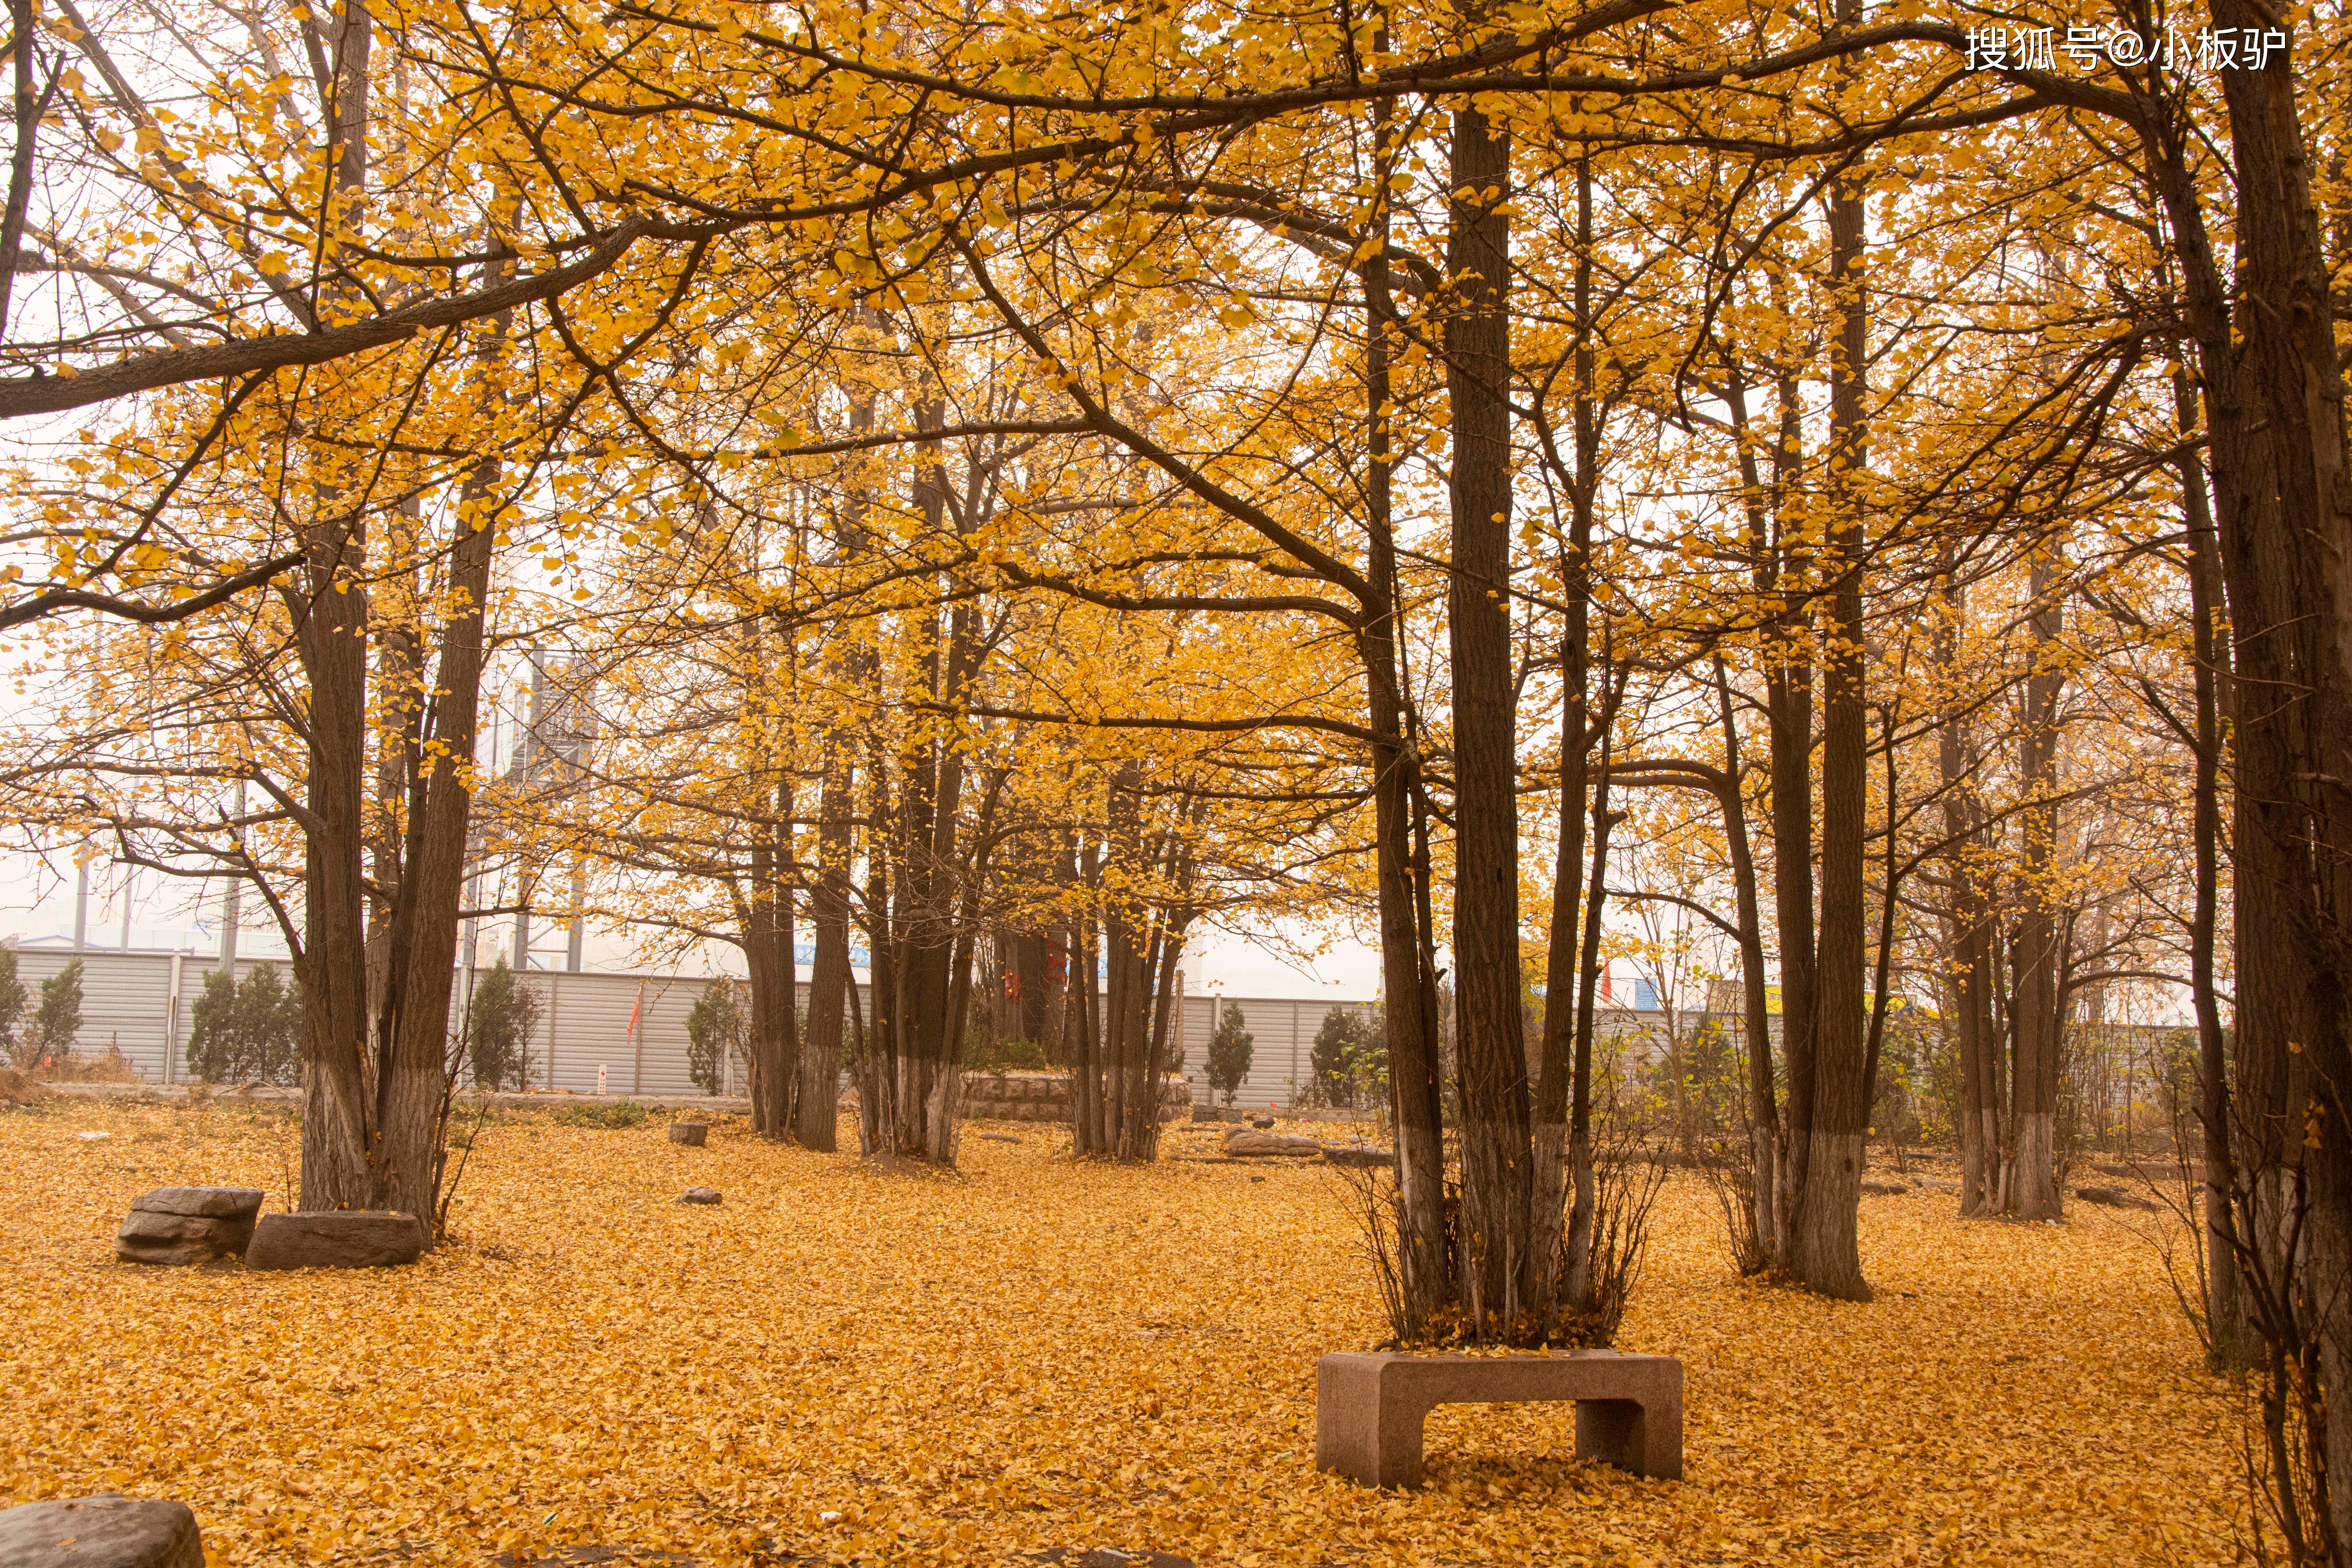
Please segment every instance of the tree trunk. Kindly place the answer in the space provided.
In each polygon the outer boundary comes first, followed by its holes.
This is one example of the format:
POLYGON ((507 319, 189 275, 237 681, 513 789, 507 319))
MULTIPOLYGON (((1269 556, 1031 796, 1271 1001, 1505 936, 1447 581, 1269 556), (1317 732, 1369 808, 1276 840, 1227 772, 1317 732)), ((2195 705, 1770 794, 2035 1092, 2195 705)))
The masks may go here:
MULTIPOLYGON (((2232 1202, 2236 1177, 2230 1126, 2231 1112, 2227 1052, 2214 966, 2218 920, 2221 779, 2224 761, 2221 695, 2227 652, 2215 629, 2221 589, 2215 532, 2202 462, 2186 444, 2177 462, 2182 485, 2189 545, 2188 567, 2193 640, 2196 750, 2194 786, 2195 900, 2189 927, 2192 998, 2199 1036, 2200 1115, 2205 1166, 2203 1213, 2206 1314, 2213 1363, 2221 1370, 2249 1365, 2252 1349, 2244 1311, 2232 1202)), ((2185 366, 2174 374, 2174 392, 2179 426, 2185 438, 2200 428, 2197 395, 2185 366)))
POLYGON ((2019 742, 2021 784, 2031 803, 2020 815, 2024 841, 2021 861, 2022 907, 2013 943, 2011 1009, 2016 1042, 2011 1078, 2015 1163, 2008 1206, 2020 1218, 2055 1220, 2063 1215, 2056 1183, 2055 1121, 2062 1049, 2058 921, 2050 902, 2049 883, 2055 859, 2058 814, 2054 800, 2058 737, 2057 710, 2063 676, 2051 665, 2063 621, 2057 571, 2046 550, 2030 567, 2033 606, 2029 646, 2032 665, 2025 683, 2025 714, 2019 742))
POLYGON ((1083 891, 1069 940, 1070 963, 1066 993, 1070 1042, 1074 1148, 1079 1154, 1109 1152, 1104 1096, 1104 1069, 1092 900, 1100 884, 1100 844, 1089 837, 1079 846, 1076 881, 1083 891))
MULTIPOLYGON (((1391 1111, 1398 1152, 1396 1199, 1401 1328, 1408 1338, 1428 1338, 1456 1292, 1446 1219, 1439 1053, 1433 1028, 1433 1001, 1425 994, 1423 955, 1429 946, 1413 878, 1415 824, 1414 752, 1406 729, 1406 696, 1401 681, 1401 619, 1393 531, 1391 420, 1392 307, 1384 251, 1377 248, 1360 268, 1366 300, 1368 597, 1358 641, 1366 677, 1368 722, 1376 738, 1371 743, 1377 904, 1391 1111)), ((1395 153, 1385 140, 1378 152, 1383 194, 1395 153)), ((1378 196, 1377 237, 1385 239, 1389 208, 1378 196)), ((1379 111, 1380 135, 1390 134, 1385 110, 1379 111)))
POLYGON ((1509 143, 1507 132, 1468 104, 1454 110, 1449 184, 1454 192, 1445 267, 1461 298, 1443 326, 1453 446, 1449 486, 1452 563, 1447 585, 1455 760, 1456 874, 1454 904, 1457 1074, 1460 1096, 1461 1293, 1465 1327, 1480 1341, 1510 1342, 1525 1332, 1534 1269, 1553 1249, 1535 1243, 1529 1090, 1520 998, 1513 658, 1509 610, 1511 475, 1509 416, 1508 230, 1509 143))
MULTIPOLYGON (((1937 729, 1941 823, 1946 842, 1943 863, 1948 889, 1943 922, 1944 945, 1950 969, 1954 1037, 1960 1103, 1958 1130, 1961 1158, 1959 1206, 1962 1215, 1980 1215, 1996 1206, 1995 1176, 2000 1147, 1998 1103, 1990 1095, 1990 1072, 1985 1056, 2000 1047, 1990 1017, 1991 909, 1981 889, 1975 802, 1970 797, 1970 729, 1965 718, 1953 713, 1937 729)), ((1941 614, 1934 636, 1936 660, 1948 679, 1958 679, 1958 633, 1965 616, 1965 589, 1948 579, 1941 591, 1941 614)))
POLYGON ((891 835, 887 742, 877 734, 870 742, 867 773, 869 799, 866 843, 867 877, 863 912, 868 944, 870 1015, 859 1055, 858 1100, 861 1153, 870 1155, 896 1149, 898 1133, 895 1059, 898 1025, 891 934, 892 918, 888 845, 891 835))
MULTIPOLYGON (((1803 1073, 1790 1055, 1790 1134, 1795 1156, 1794 1202, 1785 1238, 1783 1268, 1794 1280, 1824 1295, 1860 1301, 1871 1299, 1858 1262, 1857 1212, 1868 1115, 1864 971, 1867 752, 1862 592, 1866 544, 1860 477, 1866 459, 1867 309, 1864 278, 1864 192, 1860 178, 1848 174, 1833 188, 1830 211, 1831 282, 1841 325, 1832 353, 1828 500, 1832 511, 1828 563, 1833 574, 1823 624, 1825 683, 1821 773, 1820 922, 1817 935, 1811 1050, 1803 1073)), ((1842 25, 1858 22, 1859 0, 1840 0, 1842 25)), ((1790 1009, 1784 979, 1784 1026, 1790 1009)), ((1790 940, 1783 928, 1784 962, 1790 940)))
MULTIPOLYGON (((308 766, 305 786, 304 919, 295 965, 302 988, 304 1083, 301 1205, 306 1211, 373 1207, 375 1163, 381 1155, 376 1065, 370 1051, 362 856, 367 829, 362 798, 367 773, 365 528, 361 502, 326 492, 306 531, 303 577, 284 589, 308 692, 304 735, 308 766)), ((350 0, 336 33, 335 96, 328 110, 334 142, 331 169, 335 199, 356 204, 366 187, 368 81, 372 24, 361 0, 350 0)))
POLYGON ((1759 1257, 1748 1262, 1757 1266, 1778 1251, 1778 1154, 1780 1142, 1758 880, 1748 827, 1740 738, 1727 666, 1719 657, 1715 662, 1716 684, 1724 738, 1725 769, 1717 795, 1725 827, 1727 857, 1733 878, 1741 975, 1755 1237, 1759 1257))
MULTIPOLYGON (((1562 572, 1565 608, 1559 654, 1562 684, 1558 801, 1559 826, 1546 969, 1546 1002, 1532 1101, 1531 1226, 1537 1255, 1531 1265, 1534 1303, 1545 1314, 1581 1311, 1588 1304, 1594 1188, 1590 1126, 1590 1052, 1583 1028, 1588 919, 1597 919, 1598 910, 1586 910, 1585 815, 1590 779, 1589 752, 1594 738, 1589 688, 1590 572, 1600 434, 1594 393, 1591 170, 1590 155, 1579 159, 1577 173, 1577 247, 1573 269, 1576 344, 1572 358, 1572 415, 1575 470, 1568 479, 1571 526, 1562 572)), ((1605 845, 1604 824, 1594 837, 1597 850, 1605 845)))
MULTIPOLYGON (((485 621, 498 527, 499 462, 493 455, 478 461, 460 491, 449 570, 449 597, 457 611, 442 627, 436 661, 432 723, 433 760, 422 773, 394 910, 384 1007, 375 1025, 383 1061, 378 1093, 382 1149, 373 1206, 401 1210, 437 1221, 442 1152, 439 1133, 454 1070, 446 1044, 472 797, 458 759, 472 759, 477 749, 479 687, 485 661, 485 621)), ((504 396, 496 378, 512 318, 503 312, 486 324, 477 356, 487 424, 504 396)))
MULTIPOLYGON (((2221 72, 2231 140, 2238 277, 2225 284, 2208 235, 2183 131, 2163 126, 2145 141, 2174 232, 2205 397, 2221 566, 2233 636, 2231 688, 2265 694, 2240 709, 2235 732, 2236 1109, 2232 1125, 2248 1142, 2240 1156, 2257 1170, 2302 1165, 2311 1205, 2302 1288, 2316 1316, 2306 1335, 2318 1345, 2326 1424, 2322 1440, 2333 1541, 2352 1542, 2352 1121, 2344 1098, 2352 1080, 2352 960, 2344 933, 2352 924, 2352 495, 2327 265, 2310 184, 2310 144, 2298 121, 2292 47, 2275 52, 2265 69, 2221 72)), ((2265 27, 2276 19, 2241 0, 2215 0, 2215 28, 2265 27)), ((2250 1240, 2262 1246, 2269 1227, 2258 1221, 2250 1240)))
POLYGON ((806 1038, 800 1062, 800 1081, 796 1095, 795 1135, 803 1147, 824 1152, 835 1152, 846 994, 852 984, 849 936, 849 885, 852 837, 850 804, 854 784, 846 743, 837 737, 826 741, 819 806, 819 868, 811 900, 814 946, 806 1038))
POLYGON ((775 820, 756 826, 749 875, 751 884, 743 938, 751 999, 748 1073, 753 1131, 780 1141, 793 1126, 792 1095, 798 1077, 796 968, 793 958, 793 920, 789 864, 791 795, 780 783, 773 803, 775 820))

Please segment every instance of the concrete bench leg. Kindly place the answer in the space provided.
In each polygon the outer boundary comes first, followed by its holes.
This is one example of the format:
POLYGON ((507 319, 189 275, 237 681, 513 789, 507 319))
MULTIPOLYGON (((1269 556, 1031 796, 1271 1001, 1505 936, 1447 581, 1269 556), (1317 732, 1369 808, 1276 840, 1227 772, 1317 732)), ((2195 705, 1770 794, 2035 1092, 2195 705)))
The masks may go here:
POLYGON ((1651 1410, 1640 1400, 1579 1400, 1575 1405, 1575 1454, 1579 1461, 1599 1461, 1640 1477, 1679 1479, 1683 1473, 1679 1400, 1674 1409, 1651 1410))
POLYGON ((1423 1479, 1423 1427, 1429 1407, 1393 1396, 1382 1398, 1380 1366, 1330 1357, 1318 1366, 1317 1468, 1372 1487, 1418 1487, 1423 1479))

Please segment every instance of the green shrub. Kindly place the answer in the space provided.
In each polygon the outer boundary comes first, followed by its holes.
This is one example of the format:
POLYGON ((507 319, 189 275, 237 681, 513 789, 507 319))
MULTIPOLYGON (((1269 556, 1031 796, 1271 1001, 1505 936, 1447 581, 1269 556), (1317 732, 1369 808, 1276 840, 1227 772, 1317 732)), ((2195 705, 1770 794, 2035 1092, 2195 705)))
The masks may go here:
POLYGON ((1035 1039, 1023 1037, 1003 1041, 987 1041, 981 1043, 967 1065, 976 1069, 988 1071, 1042 1070, 1050 1066, 1042 1044, 1035 1039))
POLYGON ((478 975, 467 1014, 466 1045, 476 1085, 488 1089, 528 1089, 531 1069, 530 1044, 544 1009, 540 990, 523 982, 501 954, 490 969, 478 975))
POLYGON ((27 1068, 64 1068, 70 1057, 81 1022, 84 963, 76 958, 57 974, 40 983, 38 1009, 30 1026, 16 1045, 18 1064, 27 1068))
POLYGON ((1207 1071, 1212 1088, 1224 1096, 1226 1106, 1231 1107, 1252 1066, 1254 1037, 1245 1028, 1245 1016, 1238 1004, 1227 1001, 1208 1047, 1207 1071))
POLYGON ((0 1052, 14 1059, 17 1053, 19 1026, 30 1004, 29 994, 18 974, 17 956, 14 947, 0 947, 0 1052))
POLYGON ((193 1077, 205 1083, 258 1081, 267 1084, 290 1084, 299 1080, 301 1003, 299 984, 285 984, 276 965, 258 965, 240 983, 226 970, 208 971, 191 1014, 191 1031, 185 1051, 186 1068, 193 1077))
POLYGON ((740 1058, 745 1053, 748 1022, 736 994, 735 983, 722 975, 707 985, 688 1016, 686 1026, 688 1038, 688 1059, 690 1079, 704 1094, 718 1094, 724 1077, 723 1065, 730 1052, 740 1058))
POLYGON ((1337 1005, 1328 1013, 1313 1041, 1308 1097, 1313 1102, 1341 1109, 1380 1105, 1386 1100, 1387 1066, 1384 1025, 1378 1010, 1364 1017, 1337 1005))

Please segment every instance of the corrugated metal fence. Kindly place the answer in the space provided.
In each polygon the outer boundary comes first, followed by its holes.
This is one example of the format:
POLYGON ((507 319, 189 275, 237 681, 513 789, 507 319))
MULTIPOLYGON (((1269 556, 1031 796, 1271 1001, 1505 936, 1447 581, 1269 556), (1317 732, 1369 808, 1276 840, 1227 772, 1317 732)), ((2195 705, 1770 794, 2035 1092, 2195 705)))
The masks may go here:
POLYGON ((1213 1098, 1207 1073, 1208 1047, 1218 1021, 1226 1005, 1239 1006, 1252 1041, 1250 1068, 1234 1098, 1237 1106, 1252 1109, 1292 1103, 1306 1089, 1310 1077, 1313 1043, 1328 1015, 1335 1010, 1367 1018, 1377 1011, 1374 1004, 1281 998, 1270 999, 1202 995, 1182 998, 1183 1070, 1192 1085, 1195 1103, 1209 1104, 1213 1098))
MULTIPOLYGON (((541 1023, 530 1046, 531 1087, 592 1092, 599 1088, 599 1068, 612 1092, 674 1095, 696 1093, 688 1068, 686 1018, 709 982, 702 978, 662 974, 532 972, 529 980, 542 996, 541 1023)), ((53 977, 79 955, 83 963, 83 1006, 75 1048, 83 1054, 102 1054, 112 1045, 148 1082, 170 1084, 186 1078, 185 1055, 194 1003, 207 976, 221 967, 215 959, 163 953, 72 952, 58 948, 24 948, 17 951, 19 977, 37 1005, 38 982, 53 977)), ((243 959, 235 965, 238 978, 278 962, 243 959)), ((467 977, 460 973, 453 997, 453 1019, 465 1005, 467 977)), ((722 1090, 740 1091, 740 1084, 722 1084, 722 1090)))
MULTIPOLYGON (((657 973, 532 972, 528 980, 542 995, 541 1018, 530 1047, 532 1087, 589 1093, 603 1086, 612 1093, 688 1095, 697 1092, 688 1068, 687 1017, 709 981, 700 977, 657 973)), ((82 1020, 76 1049, 92 1055, 115 1046, 146 1081, 167 1085, 186 1078, 185 1053, 194 1000, 217 960, 166 953, 71 952, 47 947, 17 950, 19 977, 37 1003, 37 986, 79 956, 84 964, 82 1020)), ((1279 998, 1183 997, 1181 1026, 1184 1068, 1198 1103, 1212 1100, 1206 1069, 1208 1044, 1221 1009, 1229 1002, 1241 1007, 1253 1041, 1253 1063, 1236 1100, 1248 1108, 1291 1101, 1308 1082, 1314 1037, 1333 1007, 1368 1016, 1373 1005, 1279 998)), ((740 1093, 740 1069, 730 1061, 721 1093, 740 1093)), ((236 966, 239 978, 272 960, 240 960, 236 966)), ((467 984, 460 973, 452 1008, 462 1008, 467 984)))

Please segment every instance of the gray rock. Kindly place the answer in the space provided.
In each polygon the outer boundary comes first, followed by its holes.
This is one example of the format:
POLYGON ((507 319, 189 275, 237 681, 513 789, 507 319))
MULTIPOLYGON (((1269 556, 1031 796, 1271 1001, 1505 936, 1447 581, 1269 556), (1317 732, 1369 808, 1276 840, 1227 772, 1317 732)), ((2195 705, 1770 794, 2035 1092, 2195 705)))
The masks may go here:
POLYGON ((1866 1194, 1884 1195, 1913 1195, 1914 1190, 1908 1184, 1868 1179, 1864 1179, 1859 1184, 1861 1192, 1866 1194))
POLYGON ((118 1234, 117 1256, 120 1260, 154 1266, 190 1266, 243 1255, 249 1244, 264 1194, 258 1188, 184 1186, 159 1188, 138 1196, 118 1234))
POLYGON ((689 1122, 672 1122, 668 1130, 668 1139, 672 1143, 698 1147, 706 1146, 708 1124, 689 1122))
POLYGON ((193 1266, 243 1256, 251 1239, 256 1221, 249 1215, 239 1218, 199 1216, 142 1211, 135 1208, 125 1218, 118 1233, 116 1255, 119 1260, 152 1266, 193 1266))
POLYGON ((1270 1115, 1262 1115, 1253 1119, 1250 1124, 1255 1128, 1260 1130, 1269 1130, 1275 1127, 1276 1119, 1270 1115))
POLYGON ((1192 1110, 1192 1121, 1196 1123, 1204 1122, 1216 1122, 1224 1120, 1223 1114, 1219 1109, 1213 1106, 1195 1104, 1192 1110))
POLYGON ((1351 1146, 1326 1146, 1323 1151, 1325 1159, 1331 1164, 1351 1168, 1392 1168, 1397 1161, 1393 1152, 1376 1148, 1351 1146))
POLYGON ((425 1241, 425 1228, 415 1215, 395 1211, 336 1211, 265 1215, 258 1222, 245 1258, 248 1268, 282 1269, 319 1267, 347 1268, 385 1267, 415 1263, 425 1241))
POLYGON ((983 1141, 993 1141, 1019 1145, 1023 1142, 1018 1136, 1008 1134, 990 1132, 983 1132, 977 1135, 983 1141))
POLYGON ((688 1189, 675 1201, 679 1203, 696 1205, 717 1205, 721 1203, 723 1197, 717 1190, 705 1186, 697 1186, 688 1189))
POLYGON ((1226 1136, 1222 1146, 1224 1154, 1235 1157, 1321 1157, 1325 1152, 1323 1146, 1314 1138, 1252 1130, 1236 1130, 1226 1136))
POLYGON ((141 1195, 131 1205, 131 1211, 176 1215, 218 1217, 252 1221, 265 1198, 263 1190, 239 1187, 208 1187, 186 1186, 157 1188, 141 1195))
POLYGON ((2102 1206, 2146 1211, 2154 1211, 2158 1206, 2155 1203, 2120 1187, 2099 1185, 2082 1185, 2074 1189, 2074 1196, 2084 1202, 2102 1206))
POLYGON ((110 1494, 75 1500, 37 1502, 0 1511, 0 1568, 204 1568, 204 1554, 196 1520, 188 1506, 175 1501, 130 1499, 110 1494))

